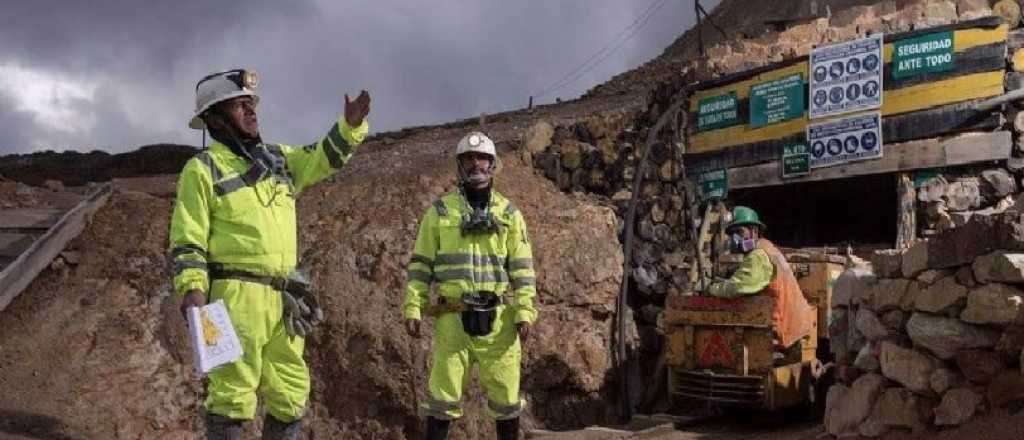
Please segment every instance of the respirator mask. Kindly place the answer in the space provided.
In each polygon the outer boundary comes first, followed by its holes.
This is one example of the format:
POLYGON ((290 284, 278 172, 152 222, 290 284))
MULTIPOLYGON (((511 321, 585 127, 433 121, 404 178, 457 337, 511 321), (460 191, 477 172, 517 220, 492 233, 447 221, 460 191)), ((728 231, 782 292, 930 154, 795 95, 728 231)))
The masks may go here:
POLYGON ((730 237, 730 250, 734 253, 741 253, 745 254, 751 252, 755 247, 755 240, 743 238, 743 236, 739 233, 733 233, 730 237))

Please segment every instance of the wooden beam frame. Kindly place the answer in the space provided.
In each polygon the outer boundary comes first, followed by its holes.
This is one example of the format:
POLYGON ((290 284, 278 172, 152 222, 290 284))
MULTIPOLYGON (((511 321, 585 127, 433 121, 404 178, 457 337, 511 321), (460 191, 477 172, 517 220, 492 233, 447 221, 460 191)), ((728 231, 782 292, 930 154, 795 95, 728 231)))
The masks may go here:
POLYGON ((782 179, 780 161, 747 167, 732 168, 728 170, 728 183, 730 190, 795 183, 820 181, 866 175, 887 173, 1004 160, 1009 158, 1012 145, 1010 131, 998 131, 989 133, 969 133, 947 139, 928 139, 884 146, 883 157, 878 159, 855 162, 837 166, 815 169, 808 175, 796 178, 782 179))
MULTIPOLYGON (((904 79, 891 78, 891 68, 885 68, 883 90, 885 95, 881 109, 884 116, 900 115, 955 103, 1001 95, 1004 91, 1005 55, 1009 27, 999 24, 998 19, 986 18, 947 26, 942 26, 901 34, 886 36, 883 51, 884 63, 891 64, 894 41, 934 32, 955 31, 954 51, 959 60, 952 71, 931 73, 904 79)), ((748 125, 747 105, 750 88, 757 83, 782 78, 799 72, 807 76, 808 65, 807 56, 731 75, 699 85, 689 104, 688 119, 694 119, 701 99, 731 92, 736 93, 739 121, 736 125, 700 132, 695 132, 693 123, 688 138, 687 155, 716 153, 733 148, 760 147, 765 144, 800 135, 810 122, 806 114, 802 117, 764 127, 753 128, 748 125)), ((727 166, 740 166, 748 164, 727 164, 727 166)))
MULTIPOLYGON (((973 108, 980 100, 973 100, 900 115, 883 117, 882 128, 882 138, 888 144, 935 137, 961 132, 976 131, 989 131, 999 128, 1003 122, 1003 116, 999 113, 973 108)), ((706 153, 694 153, 685 156, 688 170, 693 174, 715 169, 749 166, 778 160, 783 146, 806 142, 804 131, 794 135, 762 142, 743 145, 706 153)))

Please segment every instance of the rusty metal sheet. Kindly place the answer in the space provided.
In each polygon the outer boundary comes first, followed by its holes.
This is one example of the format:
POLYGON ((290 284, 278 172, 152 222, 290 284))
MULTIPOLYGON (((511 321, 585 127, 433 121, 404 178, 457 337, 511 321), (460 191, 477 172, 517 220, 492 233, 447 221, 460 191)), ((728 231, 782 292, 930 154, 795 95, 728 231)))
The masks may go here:
POLYGON ((696 332, 695 342, 696 364, 699 369, 718 369, 735 372, 740 366, 737 362, 742 360, 742 335, 730 329, 702 329, 696 332))
POLYGON ((729 299, 701 296, 673 296, 668 299, 664 315, 666 325, 716 325, 758 327, 771 328, 774 299, 763 295, 754 295, 749 297, 729 299))
POLYGON ((686 353, 687 346, 685 338, 685 328, 676 328, 666 334, 666 361, 669 366, 682 366, 687 358, 686 353))
MULTIPOLYGON (((817 321, 827 323, 832 304, 831 300, 833 292, 832 288, 834 281, 842 272, 843 266, 838 264, 821 262, 817 263, 797 263, 793 265, 807 268, 803 271, 797 272, 798 283, 804 295, 812 305, 817 306, 817 321)), ((826 325, 818 325, 818 338, 828 338, 826 325)))

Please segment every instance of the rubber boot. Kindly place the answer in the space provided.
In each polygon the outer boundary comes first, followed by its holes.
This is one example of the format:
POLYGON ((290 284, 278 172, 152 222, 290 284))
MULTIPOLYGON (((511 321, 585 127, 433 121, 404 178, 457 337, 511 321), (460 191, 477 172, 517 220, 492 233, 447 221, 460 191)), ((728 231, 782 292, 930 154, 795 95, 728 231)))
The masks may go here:
POLYGON ((519 417, 510 419, 502 420, 497 420, 496 424, 497 438, 499 440, 519 440, 519 417))
POLYGON ((207 440, 241 440, 242 434, 242 421, 210 413, 206 413, 204 418, 206 427, 207 436, 207 440))
POLYGON ((432 417, 427 417, 427 421, 426 440, 447 440, 448 432, 451 421, 439 419, 432 417))
POLYGON ((279 420, 268 414, 264 418, 262 437, 263 440, 297 440, 301 426, 301 419, 286 423, 279 420))

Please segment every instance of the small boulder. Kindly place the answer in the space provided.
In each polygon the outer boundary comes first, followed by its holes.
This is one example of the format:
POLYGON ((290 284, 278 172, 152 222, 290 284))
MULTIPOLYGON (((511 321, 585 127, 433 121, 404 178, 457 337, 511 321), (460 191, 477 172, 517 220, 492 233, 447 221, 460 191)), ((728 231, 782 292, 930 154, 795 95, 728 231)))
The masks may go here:
POLYGON ((955 361, 957 366, 967 380, 974 383, 981 384, 988 384, 1001 373, 1006 370, 1006 366, 997 353, 985 350, 979 350, 974 349, 962 351, 956 354, 955 361))
POLYGON ((916 346, 927 349, 942 359, 951 359, 960 351, 973 348, 990 348, 994 346, 999 337, 999 333, 990 329, 970 325, 955 319, 915 312, 907 323, 906 328, 907 333, 916 346))
POLYGON ((891 342, 883 341, 881 344, 880 363, 882 374, 886 377, 902 384, 915 392, 928 395, 932 394, 931 379, 932 372, 938 367, 939 362, 927 355, 912 349, 903 348, 891 342))
POLYGON ((844 385, 834 385, 829 389, 826 399, 826 407, 824 421, 826 429, 831 435, 838 436, 855 434, 862 421, 867 418, 878 397, 883 391, 884 378, 877 374, 867 374, 854 381, 852 388, 844 385))
POLYGON ((936 426, 953 426, 960 425, 968 421, 975 413, 983 398, 969 388, 958 388, 950 390, 944 394, 941 403, 934 410, 935 417, 934 422, 936 426))

